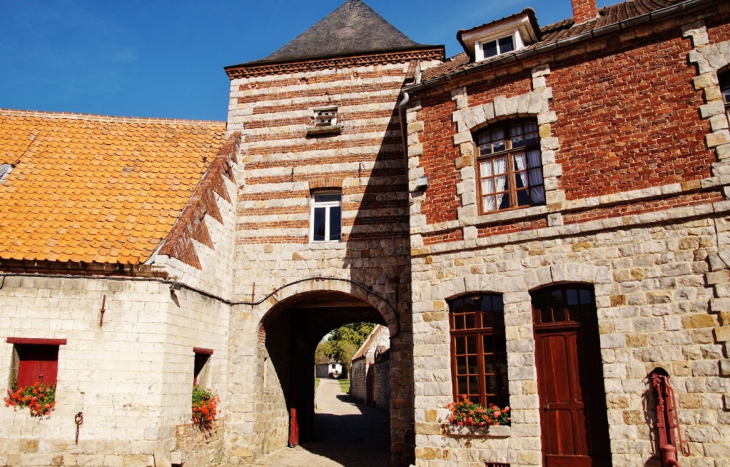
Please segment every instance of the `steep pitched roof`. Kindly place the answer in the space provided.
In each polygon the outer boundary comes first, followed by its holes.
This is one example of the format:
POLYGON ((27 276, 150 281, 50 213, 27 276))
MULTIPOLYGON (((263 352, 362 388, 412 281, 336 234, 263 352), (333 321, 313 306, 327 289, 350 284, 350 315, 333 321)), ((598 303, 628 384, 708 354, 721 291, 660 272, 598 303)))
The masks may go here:
MULTIPOLYGON (((542 40, 516 52, 521 53, 553 43, 597 30, 659 10, 683 3, 688 3, 688 0, 630 0, 625 2, 600 8, 596 19, 577 24, 572 17, 541 28, 542 40)), ((427 82, 454 73, 476 67, 491 62, 497 62, 516 53, 507 54, 476 63, 470 60, 467 53, 463 52, 456 55, 441 65, 425 70, 422 75, 422 81, 427 82)))
POLYGON ((15 167, 0 184, 0 259, 138 265, 147 260, 170 232, 208 168, 225 142, 225 123, 216 122, 121 118, 87 115, 16 111, 0 109, 0 164, 10 163, 15 167))
POLYGON ((397 51, 429 47, 414 42, 379 15, 361 0, 347 0, 344 4, 300 35, 266 58, 241 65, 254 65, 341 56, 355 55, 368 53, 397 51))

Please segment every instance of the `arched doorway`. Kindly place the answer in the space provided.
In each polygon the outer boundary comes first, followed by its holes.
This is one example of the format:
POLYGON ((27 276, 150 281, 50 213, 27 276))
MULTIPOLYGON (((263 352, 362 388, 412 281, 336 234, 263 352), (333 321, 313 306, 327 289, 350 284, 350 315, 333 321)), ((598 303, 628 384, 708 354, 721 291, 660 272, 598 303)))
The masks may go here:
POLYGON ((543 464, 547 466, 611 466, 611 457, 606 403, 599 338, 597 311, 593 286, 580 284, 565 284, 543 288, 531 292, 532 299, 538 388, 541 410, 543 464))
MULTIPOLYGON (((386 316, 373 305, 364 299, 342 291, 326 290, 315 290, 297 294, 278 303, 262 318, 260 334, 261 351, 265 354, 273 373, 264 384, 270 388, 276 386, 281 392, 281 403, 289 420, 289 444, 297 441, 306 447, 310 442, 322 443, 322 436, 332 436, 332 430, 318 430, 315 408, 314 359, 315 350, 322 337, 333 329, 350 323, 369 322, 397 329, 397 323, 387 322, 395 315, 386 316), (298 440, 293 440, 291 434, 297 434, 298 440)), ((403 429, 396 424, 388 428, 386 420, 385 430, 403 435, 403 429)), ((396 356, 402 360, 411 358, 409 354, 396 356)), ((381 305, 378 301, 377 297, 374 302, 381 305)))

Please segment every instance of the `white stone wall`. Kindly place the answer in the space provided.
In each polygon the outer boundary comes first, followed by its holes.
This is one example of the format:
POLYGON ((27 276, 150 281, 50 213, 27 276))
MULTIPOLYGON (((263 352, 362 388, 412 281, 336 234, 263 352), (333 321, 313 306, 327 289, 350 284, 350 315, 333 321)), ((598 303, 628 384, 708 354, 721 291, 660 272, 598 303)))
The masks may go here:
POLYGON ((215 249, 191 239, 202 268, 198 269, 166 255, 159 255, 154 257, 153 264, 164 269, 169 275, 179 282, 202 290, 225 299, 230 299, 233 288, 233 268, 235 260, 234 248, 236 217, 235 203, 236 189, 235 184, 223 176, 232 204, 215 193, 213 194, 224 222, 221 223, 209 215, 204 216, 204 220, 215 249))
POLYGON ((67 345, 60 346, 59 353, 56 410, 46 419, 31 418, 28 411, 0 407, 0 464, 17 465, 130 465, 152 465, 153 448, 175 449, 174 427, 190 421, 190 397, 193 375, 193 346, 213 349, 211 385, 220 392, 224 389, 227 355, 226 348, 228 309, 220 304, 183 290, 177 292, 179 307, 172 301, 168 284, 144 280, 120 280, 76 278, 15 277, 8 275, 0 292, 0 373, 10 378, 12 345, 6 342, 8 337, 67 339, 67 345), (76 446, 74 417, 77 412, 83 412, 84 421, 76 446), (106 294, 106 306, 103 327, 99 327, 102 302, 106 294))
POLYGON ((491 237, 489 245, 463 250, 464 241, 417 250, 413 260, 413 306, 416 397, 417 467, 456 465, 483 466, 485 462, 504 462, 516 465, 541 465, 540 418, 530 297, 529 292, 550 284, 571 283, 593 284, 596 296, 613 460, 613 466, 643 466, 654 454, 651 407, 647 408, 647 374, 658 365, 668 370, 678 398, 683 432, 693 451, 691 465, 726 465, 730 456, 730 418, 727 411, 730 390, 727 315, 723 315, 729 280, 727 265, 718 258, 724 255, 728 237, 727 203, 670 210, 664 216, 677 220, 655 224, 637 224, 580 233, 565 228, 562 236, 541 239, 537 231, 491 237), (450 362, 450 343, 447 299, 471 292, 503 293, 507 344, 512 428, 492 430, 493 434, 467 439, 447 433, 447 404, 453 399, 450 362), (714 210, 725 214, 702 216, 714 210))

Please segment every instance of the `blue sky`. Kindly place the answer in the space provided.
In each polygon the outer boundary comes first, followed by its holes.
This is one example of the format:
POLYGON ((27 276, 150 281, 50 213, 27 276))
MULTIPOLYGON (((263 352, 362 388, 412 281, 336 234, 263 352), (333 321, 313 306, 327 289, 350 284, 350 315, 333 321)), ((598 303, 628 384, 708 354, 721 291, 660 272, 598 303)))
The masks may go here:
MULTIPOLYGON (((112 115, 221 120, 226 118, 229 82, 222 67, 265 57, 308 28, 340 5, 345 0, 270 0, 266 1, 236 0, 0 0, 0 108, 79 112, 112 115)), ((373 9, 415 41, 427 44, 445 44, 448 57, 462 51, 455 38, 456 32, 515 13, 528 6, 535 8, 539 24, 544 25, 572 16, 569 0, 365 0, 373 9)), ((613 2, 599 1, 599 7, 613 2)))

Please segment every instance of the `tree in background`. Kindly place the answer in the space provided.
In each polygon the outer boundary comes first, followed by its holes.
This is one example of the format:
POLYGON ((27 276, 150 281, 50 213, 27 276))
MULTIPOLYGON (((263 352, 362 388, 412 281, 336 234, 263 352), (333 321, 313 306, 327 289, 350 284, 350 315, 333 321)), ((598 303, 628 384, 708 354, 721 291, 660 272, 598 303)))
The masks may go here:
POLYGON ((357 351, 376 326, 372 323, 351 323, 338 328, 332 331, 319 343, 315 352, 315 364, 321 357, 330 357, 342 364, 347 375, 349 373, 351 361, 357 351))

